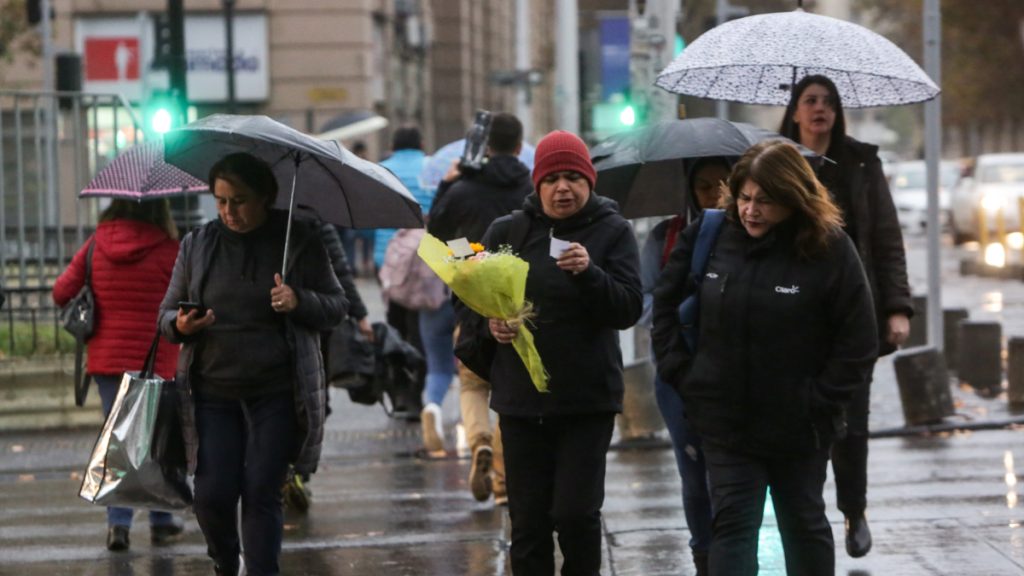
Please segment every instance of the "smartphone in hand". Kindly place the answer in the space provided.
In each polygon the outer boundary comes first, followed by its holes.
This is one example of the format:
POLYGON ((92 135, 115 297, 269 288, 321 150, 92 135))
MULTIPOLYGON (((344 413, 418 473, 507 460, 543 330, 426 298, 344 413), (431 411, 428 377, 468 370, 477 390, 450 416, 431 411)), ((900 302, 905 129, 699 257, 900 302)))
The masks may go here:
POLYGON ((178 304, 179 309, 183 310, 186 315, 191 311, 196 310, 199 317, 206 316, 207 308, 199 303, 186 301, 179 301, 178 304))

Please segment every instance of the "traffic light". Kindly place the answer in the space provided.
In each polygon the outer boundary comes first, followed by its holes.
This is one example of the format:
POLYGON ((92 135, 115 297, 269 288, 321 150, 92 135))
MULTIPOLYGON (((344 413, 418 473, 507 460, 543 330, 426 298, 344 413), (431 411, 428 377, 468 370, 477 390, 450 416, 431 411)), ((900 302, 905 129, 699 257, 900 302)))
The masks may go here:
POLYGON ((606 102, 595 104, 592 109, 592 128, 596 133, 609 134, 632 128, 637 124, 639 115, 636 108, 628 98, 621 94, 615 94, 606 102))
POLYGON ((183 104, 175 91, 169 90, 159 90, 152 93, 144 108, 144 128, 147 133, 154 135, 161 135, 183 124, 184 113, 183 104))

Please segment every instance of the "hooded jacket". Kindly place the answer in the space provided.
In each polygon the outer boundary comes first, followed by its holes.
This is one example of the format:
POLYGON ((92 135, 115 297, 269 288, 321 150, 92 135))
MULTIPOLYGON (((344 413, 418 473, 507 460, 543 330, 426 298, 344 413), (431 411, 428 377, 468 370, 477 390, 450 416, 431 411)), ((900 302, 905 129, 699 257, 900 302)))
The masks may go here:
POLYGON ((447 185, 442 183, 429 214, 427 225, 428 232, 443 241, 464 237, 471 242, 479 242, 492 222, 522 206, 524 200, 533 190, 529 168, 512 155, 497 155, 490 158, 479 173, 465 175, 447 185))
POLYGON ((878 344, 869 286, 853 244, 845 234, 836 234, 824 253, 810 259, 798 257, 794 243, 797 227, 791 218, 757 240, 749 236, 740 224, 727 219, 719 236, 700 287, 699 345, 695 355, 689 351, 680 336, 677 307, 695 288, 689 277, 690 260, 701 220, 687 228, 657 284, 654 295, 654 325, 652 336, 659 375, 679 390, 686 404, 688 418, 705 441, 738 451, 771 456, 798 455, 823 448, 842 431, 844 409, 873 366, 878 344))
MULTIPOLYGON (((320 347, 320 333, 331 329, 343 320, 347 304, 340 286, 330 266, 327 255, 315 226, 295 220, 289 247, 286 282, 296 293, 299 306, 285 317, 286 338, 291 354, 296 415, 299 428, 297 450, 292 460, 298 473, 305 474, 315 472, 321 451, 325 413, 325 376, 320 347)), ((189 336, 181 335, 176 328, 177 302, 183 300, 199 301, 221 234, 219 222, 215 220, 193 231, 183 239, 169 287, 161 305, 160 327, 165 337, 173 342, 182 344, 176 379, 182 403, 182 422, 190 473, 194 473, 198 446, 191 375, 197 344, 202 337, 202 332, 189 336)), ((271 211, 270 218, 287 218, 278 211, 271 211)))
POLYGON ((641 313, 641 294, 637 244, 630 224, 618 214, 616 202, 594 194, 578 213, 566 219, 554 220, 544 215, 536 193, 526 197, 522 210, 496 220, 484 234, 483 243, 488 248, 508 243, 514 218, 528 218, 529 228, 517 254, 530 264, 526 287, 526 299, 533 303, 537 315, 531 328, 540 357, 549 375, 549 393, 541 394, 535 388, 522 362, 511 345, 498 345, 490 372, 492 388, 491 406, 498 414, 525 417, 541 417, 548 415, 621 412, 623 393, 623 367, 618 332, 634 325, 641 313), (592 263, 585 271, 576 275, 559 269, 550 255, 551 237, 585 245, 592 263))
MULTIPOLYGON (((86 241, 54 284, 53 299, 58 306, 63 306, 77 294, 84 284, 86 257, 90 241, 95 240, 96 244, 92 259, 91 282, 96 304, 96 322, 93 336, 88 342, 87 373, 95 375, 117 376, 127 371, 140 371, 156 332, 159 305, 169 283, 178 249, 178 241, 169 237, 160 227, 140 221, 120 219, 99 223, 93 237, 86 241)), ((177 358, 177 349, 163 340, 159 345, 155 373, 166 379, 173 379, 177 358)))

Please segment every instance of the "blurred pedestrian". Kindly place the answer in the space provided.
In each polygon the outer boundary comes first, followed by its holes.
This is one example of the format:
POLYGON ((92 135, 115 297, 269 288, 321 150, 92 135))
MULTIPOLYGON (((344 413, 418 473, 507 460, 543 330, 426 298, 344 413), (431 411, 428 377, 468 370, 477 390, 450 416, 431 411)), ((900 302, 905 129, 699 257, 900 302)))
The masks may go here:
MULTIPOLYGON (((312 223, 319 229, 321 239, 327 252, 330 264, 347 300, 347 316, 355 320, 357 328, 370 343, 374 340, 373 330, 368 319, 368 312, 357 288, 353 276, 353 271, 348 262, 337 227, 327 222, 312 223)), ((306 513, 311 505, 312 499, 312 491, 309 486, 311 474, 301 474, 291 470, 282 491, 285 505, 301 513, 306 513)), ((330 341, 333 336, 333 331, 321 332, 321 353, 324 361, 325 373, 329 375, 331 363, 338 359, 332 359, 330 353, 330 341)), ((325 397, 325 418, 331 414, 330 395, 329 390, 325 397)))
MULTIPOLYGON (((168 286, 178 249, 178 232, 172 219, 166 199, 140 202, 115 198, 101 214, 95 233, 80 247, 67 268, 55 281, 52 298, 58 306, 64 306, 79 292, 85 281, 86 267, 91 265, 91 284, 95 300, 95 324, 93 336, 88 341, 87 373, 96 381, 105 418, 109 414, 117 395, 124 372, 141 370, 157 329, 156 321, 161 300, 168 286), (92 244, 91 263, 86 261, 92 244)), ((107 549, 122 552, 130 547, 130 533, 134 512, 130 507, 107 507, 107 549)), ((149 514, 151 543, 161 545, 173 541, 183 532, 184 522, 169 512, 152 510, 149 514)), ((169 381, 174 378, 178 349, 167 342, 160 342, 154 372, 169 381)))
POLYGON ((278 575, 283 526, 282 487, 291 463, 299 475, 316 471, 323 435, 325 387, 319 335, 343 320, 346 302, 316 228, 301 221, 293 221, 287 263, 287 282, 280 273, 289 214, 271 209, 278 191, 273 171, 265 162, 244 152, 224 157, 210 169, 209 185, 217 205, 219 218, 191 232, 182 242, 169 288, 161 305, 161 328, 166 337, 181 345, 177 379, 185 406, 185 436, 190 469, 195 475, 194 509, 218 574, 237 574, 243 547, 247 575, 278 575), (178 307, 183 300, 197 303, 203 311, 178 307), (236 510, 241 500, 241 543, 236 510))
POLYGON ((714 512, 708 572, 716 576, 756 575, 758 539, 767 490, 771 494, 784 546, 787 574, 834 575, 834 546, 822 496, 830 443, 843 431, 843 411, 869 371, 878 347, 869 286, 852 242, 843 233, 841 215, 794 145, 768 141, 749 148, 734 167, 728 182, 727 213, 701 283, 696 287, 688 272, 700 221, 685 230, 655 288, 653 341, 660 377, 681 391, 688 420, 701 436, 714 512), (691 353, 681 336, 678 306, 695 289, 699 290, 699 347, 691 353))
MULTIPOLYGON (((913 309, 906 269, 906 260, 902 234, 894 204, 878 155, 878 147, 860 142, 846 135, 841 98, 833 82, 825 76, 813 75, 805 77, 795 86, 780 129, 782 134, 829 158, 820 168, 818 176, 842 211, 846 232, 854 242, 865 268, 874 299, 875 313, 880 333, 880 356, 892 353, 908 339, 913 309)), ((846 550, 851 557, 862 557, 870 551, 872 539, 865 515, 867 498, 868 421, 872 372, 868 372, 864 384, 859 388, 847 413, 848 429, 846 437, 837 441, 833 447, 831 456, 836 485, 838 507, 845 516, 846 550)))
MULTIPOLYGON (((392 142, 393 154, 380 164, 395 174, 420 204, 423 213, 428 214, 433 201, 434 191, 420 186, 420 176, 426 156, 422 148, 422 137, 419 129, 413 126, 407 126, 396 129, 392 142)), ((421 422, 424 432, 424 443, 429 452, 443 451, 443 432, 440 411, 426 410, 421 396, 429 376, 425 375, 412 389, 394 397, 394 412, 429 420, 421 422)), ((430 356, 421 337, 419 311, 406 308, 395 302, 387 302, 386 322, 397 330, 402 337, 427 357, 429 372, 430 368, 430 356)), ((374 240, 374 262, 376 270, 380 272, 388 245, 396 229, 376 229, 374 240)), ((448 385, 454 374, 454 358, 447 361, 437 355, 434 364, 434 383, 444 379, 444 373, 448 373, 448 385)), ((442 325, 446 322, 442 312, 431 319, 442 325)), ((440 396, 442 400, 447 389, 447 384, 440 396)))
MULTIPOLYGON (((522 206, 525 199, 533 190, 529 168, 518 159, 523 140, 523 127, 518 118, 508 113, 495 113, 492 118, 487 145, 487 161, 479 172, 459 173, 456 163, 454 171, 442 181, 429 216, 427 230, 442 241, 465 238, 471 242, 480 242, 487 229, 494 220, 522 206)), ((491 389, 490 383, 458 363, 460 410, 472 456, 469 483, 472 495, 479 501, 486 501, 493 491, 496 505, 507 503, 503 454, 500 431, 491 427, 489 405, 491 389)))
POLYGON ((511 565, 514 574, 536 576, 555 573, 553 533, 557 531, 565 575, 598 574, 601 565, 602 525, 606 459, 616 415, 622 408, 624 378, 618 332, 634 325, 641 314, 642 301, 637 244, 630 224, 619 215, 615 202, 591 193, 597 177, 586 146, 575 134, 555 130, 537 144, 532 181, 536 190, 524 201, 523 210, 495 220, 484 235, 483 244, 490 249, 508 243, 514 233, 522 236, 518 255, 530 264, 525 293, 537 314, 531 326, 536 346, 549 376, 549 393, 539 393, 511 342, 519 329, 493 317, 487 324, 489 335, 499 343, 490 371, 492 388, 491 407, 497 412, 504 446, 511 525, 511 565))
MULTIPOLYGON (((372 275, 373 269, 371 262, 373 250, 373 239, 376 231, 372 229, 365 229, 359 230, 352 228, 337 226, 338 231, 342 245, 345 251, 346 260, 354 275, 372 275)), ((356 140, 351 147, 351 152, 361 159, 368 159, 368 148, 364 140, 356 140)))
MULTIPOLYGON (((682 501, 690 537, 689 544, 698 576, 706 576, 708 556, 711 539, 711 510, 704 457, 699 436, 687 422, 684 405, 677 391, 655 374, 655 395, 659 410, 669 432, 682 485, 682 501)), ((644 313, 640 323, 650 328, 653 303, 653 291, 659 275, 666 264, 680 234, 689 222, 698 218, 703 210, 718 207, 722 186, 729 176, 730 162, 724 157, 706 157, 688 164, 686 189, 687 199, 685 212, 657 224, 650 232, 640 253, 641 271, 644 294, 644 313)))

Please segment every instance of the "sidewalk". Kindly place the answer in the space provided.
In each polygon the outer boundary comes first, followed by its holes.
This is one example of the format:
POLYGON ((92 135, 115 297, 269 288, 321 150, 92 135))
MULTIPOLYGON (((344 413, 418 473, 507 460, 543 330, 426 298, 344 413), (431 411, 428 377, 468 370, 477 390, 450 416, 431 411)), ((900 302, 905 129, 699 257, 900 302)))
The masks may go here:
MULTIPOLYGON (((467 485, 469 461, 455 456, 453 427, 457 419, 457 395, 454 387, 443 406, 451 456, 436 461, 419 458, 419 425, 389 420, 378 407, 356 406, 335 392, 322 465, 312 482, 314 505, 308 516, 287 515, 282 570, 287 575, 358 575, 383 573, 417 576, 508 574, 508 519, 506 510, 472 500, 467 485)), ((824 491, 837 545, 837 574, 852 576, 1004 576, 1024 574, 1024 512, 1020 509, 1015 461, 1024 458, 1024 434, 1018 429, 915 437, 871 440, 869 511, 876 546, 866 558, 853 561, 844 554, 842 517, 836 509, 831 477, 824 491)), ((137 514, 131 553, 112 554, 103 549, 104 511, 76 498, 80 472, 94 441, 95 430, 0 435, 0 575, 52 576, 78 574, 178 576, 211 573, 202 537, 191 514, 184 542, 156 550, 148 544, 144 514, 137 514)), ((619 449, 609 453, 604 514, 605 553, 603 575, 692 575, 678 478, 671 452, 665 449, 619 449)), ((947 275, 944 279, 946 306, 965 306, 975 318, 994 317, 1004 323, 1004 335, 1024 334, 1024 284, 947 275)), ((902 426, 903 418, 890 358, 878 363, 872 399, 872 429, 902 426)), ((780 576, 785 573, 779 537, 769 506, 760 540, 761 575, 780 576)), ((954 388, 958 413, 977 419, 1010 417, 1004 400, 980 398, 967 389, 954 388)), ((911 248, 911 277, 922 278, 923 252, 911 248)), ((374 306, 375 294, 363 295, 374 306)))

